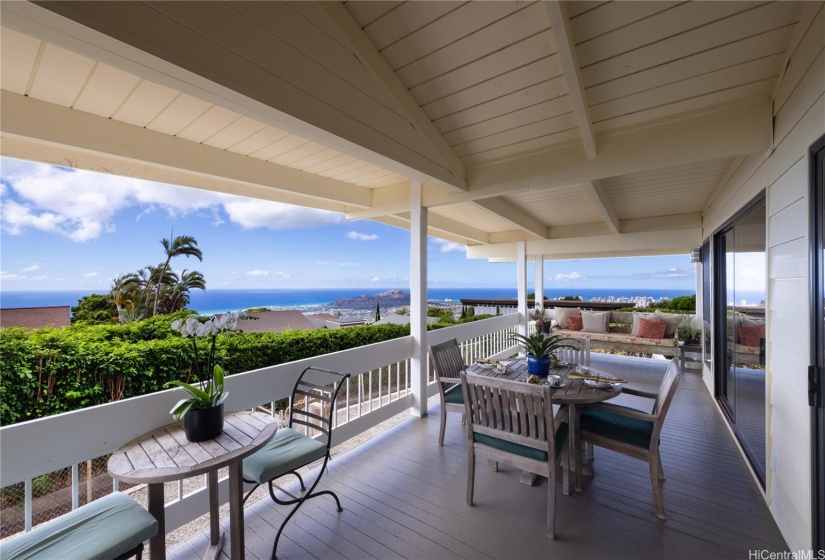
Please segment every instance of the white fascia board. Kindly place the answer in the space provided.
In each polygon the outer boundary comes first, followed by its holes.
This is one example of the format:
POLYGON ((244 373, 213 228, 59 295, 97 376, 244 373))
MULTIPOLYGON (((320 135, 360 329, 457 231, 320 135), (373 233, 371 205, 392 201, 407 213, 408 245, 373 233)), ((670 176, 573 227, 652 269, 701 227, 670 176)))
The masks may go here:
MULTIPOLYGON (((640 256, 687 253, 700 244, 702 239, 701 228, 695 228, 610 235, 534 241, 527 241, 527 255, 541 254, 548 260, 583 258, 600 258, 624 256, 640 256)), ((468 248, 468 258, 493 258, 516 259, 516 243, 507 243, 495 245, 487 245, 468 248)))
MULTIPOLYGON (((349 207, 367 207, 371 202, 371 189, 312 174, 154 131, 2 90, 0 94, 0 132, 3 138, 56 147, 62 146, 71 151, 106 157, 114 162, 127 161, 201 177, 205 185, 211 179, 225 180, 273 189, 285 194, 331 201, 349 207)), ((3 142, 0 149, 4 155, 29 159, 23 154, 15 154, 10 151, 13 146, 3 142)))

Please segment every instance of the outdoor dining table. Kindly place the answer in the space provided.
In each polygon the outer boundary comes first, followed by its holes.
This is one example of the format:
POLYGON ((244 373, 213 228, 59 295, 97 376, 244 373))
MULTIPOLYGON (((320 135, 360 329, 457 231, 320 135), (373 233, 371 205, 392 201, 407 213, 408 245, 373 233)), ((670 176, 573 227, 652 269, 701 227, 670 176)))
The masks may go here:
POLYGON ((194 443, 186 439, 182 422, 171 424, 138 437, 123 446, 110 457, 107 470, 113 478, 122 482, 148 485, 148 509, 158 522, 158 533, 150 541, 150 560, 165 560, 165 534, 164 483, 206 473, 210 507, 210 545, 204 558, 218 558, 223 542, 223 534, 219 527, 218 469, 228 467, 229 475, 230 529, 231 559, 244 560, 244 532, 242 490, 242 459, 260 449, 276 434, 277 422, 271 416, 258 412, 240 411, 224 414, 224 432, 215 439, 194 443))
MULTIPOLYGON (((576 365, 560 364, 550 370, 550 375, 559 375, 562 379, 562 386, 554 388, 551 394, 552 401, 556 404, 568 404, 568 422, 570 426, 570 438, 569 445, 573 452, 576 490, 582 490, 581 480, 582 471, 581 450, 578 440, 580 409, 582 405, 601 402, 617 397, 622 391, 622 384, 613 384, 608 389, 589 385, 580 379, 569 379, 568 375, 576 370, 576 365)), ((503 373, 488 364, 475 363, 467 367, 466 371, 471 374, 486 376, 525 382, 528 376, 526 359, 522 358, 510 362, 503 373)), ((615 376, 596 368, 589 368, 589 376, 597 376, 606 380, 615 379, 615 376)), ((535 473, 522 473, 521 483, 532 485, 536 477, 535 473)))

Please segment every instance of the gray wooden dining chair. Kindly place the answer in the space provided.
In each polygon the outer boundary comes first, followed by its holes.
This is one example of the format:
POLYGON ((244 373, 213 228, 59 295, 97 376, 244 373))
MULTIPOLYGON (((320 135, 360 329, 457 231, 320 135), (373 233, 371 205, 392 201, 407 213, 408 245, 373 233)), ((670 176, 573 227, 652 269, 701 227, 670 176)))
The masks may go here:
POLYGON ((271 559, 275 560, 279 539, 287 523, 306 500, 324 495, 330 495, 336 503, 338 513, 343 511, 339 498, 332 490, 314 492, 330 459, 331 438, 337 397, 348 381, 350 374, 337 372, 311 366, 303 370, 294 387, 290 403, 288 428, 279 428, 275 436, 266 446, 243 460, 243 481, 256 485, 244 496, 244 503, 260 484, 267 484, 271 499, 279 505, 294 505, 279 527, 273 545, 271 559), (308 492, 298 470, 320 459, 324 459, 315 479, 308 492), (302 495, 296 496, 276 485, 275 481, 286 475, 294 475, 300 483, 302 495), (275 493, 275 487, 290 498, 281 500, 275 493))
POLYGON ((582 407, 579 425, 580 433, 576 441, 605 448, 644 461, 648 462, 651 481, 657 514, 660 519, 666 519, 663 501, 663 483, 665 479, 660 454, 660 436, 664 421, 681 377, 681 371, 674 359, 670 365, 657 392, 653 393, 629 387, 623 387, 623 393, 654 399, 652 411, 648 413, 624 406, 607 403, 590 404, 582 407))
POLYGON ((555 539, 555 503, 558 467, 562 466, 563 476, 562 483, 564 495, 569 494, 570 477, 569 468, 568 424, 563 421, 567 414, 562 410, 554 416, 551 395, 552 388, 545 384, 530 384, 497 378, 461 373, 461 382, 468 422, 468 451, 467 504, 472 506, 474 499, 475 457, 486 458, 497 463, 502 462, 548 478, 547 513, 547 537, 555 539))
POLYGON ((575 366, 590 366, 590 358, 591 348, 590 339, 578 339, 568 338, 560 341, 569 347, 560 348, 555 352, 558 360, 566 362, 575 366))
POLYGON ((430 366, 435 375, 441 403, 440 420, 439 445, 443 445, 446 423, 446 416, 448 412, 457 412, 462 414, 462 424, 465 423, 465 410, 463 396, 460 385, 460 374, 465 368, 458 341, 454 338, 444 342, 429 346, 429 353, 430 366))

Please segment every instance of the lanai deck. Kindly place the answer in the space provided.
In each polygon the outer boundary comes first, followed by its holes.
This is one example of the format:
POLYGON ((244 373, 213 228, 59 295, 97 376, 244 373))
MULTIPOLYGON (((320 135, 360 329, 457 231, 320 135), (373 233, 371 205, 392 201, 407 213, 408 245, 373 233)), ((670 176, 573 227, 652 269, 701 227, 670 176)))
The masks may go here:
MULTIPOLYGON (((465 505, 466 441, 459 415, 449 414, 444 448, 437 445, 438 409, 431 405, 429 418, 409 418, 352 450, 334 457, 321 485, 338 492, 345 510, 339 515, 326 497, 307 502, 290 522, 279 545, 279 558, 577 558, 716 558, 747 559, 749 550, 786 550, 785 543, 696 369, 685 371, 662 434, 662 458, 667 480, 664 487, 668 521, 656 519, 646 464, 597 448, 596 477, 584 479, 584 491, 565 496, 557 492, 557 540, 545 538, 546 479, 541 477, 534 488, 519 484, 519 471, 504 464, 494 473, 482 461, 477 465, 475 506, 465 505)), ((248 505, 245 511, 247 558, 269 558, 272 541, 285 509, 266 499, 248 505)), ((594 355, 593 364, 640 383, 656 384, 668 361, 594 355)), ((197 559, 207 547, 207 533, 200 533, 170 550, 169 558, 197 559)), ((613 402, 639 403, 636 397, 623 396, 613 402)))

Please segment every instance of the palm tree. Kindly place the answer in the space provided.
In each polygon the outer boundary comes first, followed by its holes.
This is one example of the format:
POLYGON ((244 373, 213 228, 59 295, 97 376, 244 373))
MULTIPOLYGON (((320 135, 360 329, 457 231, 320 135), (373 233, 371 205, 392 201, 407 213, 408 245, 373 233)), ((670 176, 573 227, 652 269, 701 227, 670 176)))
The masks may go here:
POLYGON ((202 261, 202 252, 197 246, 197 242, 195 238, 191 236, 178 236, 171 240, 165 238, 160 241, 166 254, 166 261, 160 267, 160 275, 156 287, 154 303, 152 315, 156 315, 161 291, 163 284, 164 276, 167 272, 172 258, 179 256, 195 256, 200 261, 202 261))
POLYGON ((191 271, 184 269, 181 274, 180 279, 172 285, 168 294, 162 301, 163 313, 172 313, 187 306, 190 300, 189 295, 190 290, 195 289, 206 290, 206 284, 205 279, 200 272, 195 270, 191 271))

